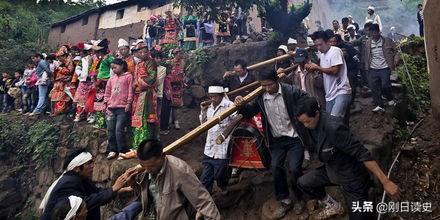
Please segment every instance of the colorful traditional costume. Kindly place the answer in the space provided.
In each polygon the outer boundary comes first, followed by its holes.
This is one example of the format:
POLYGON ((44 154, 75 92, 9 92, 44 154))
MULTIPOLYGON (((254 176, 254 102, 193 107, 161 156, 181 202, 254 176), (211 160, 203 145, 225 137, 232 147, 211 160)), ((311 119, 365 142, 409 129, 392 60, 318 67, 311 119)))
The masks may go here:
POLYGON ((167 11, 167 16, 165 20, 164 31, 165 29, 165 34, 164 38, 160 40, 160 44, 178 44, 177 35, 178 37, 178 27, 179 21, 172 16, 171 11, 167 11))
POLYGON ((183 18, 184 38, 184 49, 187 50, 195 50, 196 48, 196 42, 197 38, 196 35, 197 17, 193 15, 188 15, 183 18))
POLYGON ((51 102, 54 102, 53 111, 53 115, 58 115, 64 113, 68 111, 70 102, 73 98, 72 92, 70 89, 70 85, 72 78, 74 70, 73 62, 72 62, 71 58, 68 54, 68 50, 66 46, 62 46, 57 53, 57 57, 65 57, 61 62, 59 66, 54 70, 54 85, 52 91, 50 92, 51 102))
MULTIPOLYGON (((157 65, 153 59, 150 58, 146 60, 139 62, 136 66, 133 79, 134 94, 132 107, 131 126, 133 127, 132 140, 132 148, 137 148, 137 147, 141 141, 154 137, 154 126, 158 124, 157 107, 156 82, 157 76, 157 65)), ((144 43, 139 43, 136 49, 139 50, 147 47, 144 43)))

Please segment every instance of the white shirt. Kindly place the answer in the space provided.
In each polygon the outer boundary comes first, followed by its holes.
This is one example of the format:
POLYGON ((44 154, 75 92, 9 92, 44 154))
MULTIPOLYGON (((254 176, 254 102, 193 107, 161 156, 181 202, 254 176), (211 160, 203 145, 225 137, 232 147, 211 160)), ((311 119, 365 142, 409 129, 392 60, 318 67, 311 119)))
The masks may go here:
POLYGON ((333 66, 341 65, 339 71, 336 75, 324 74, 323 75, 325 94, 326 101, 330 101, 336 98, 336 96, 343 94, 351 94, 351 89, 347 75, 347 68, 345 60, 343 56, 343 53, 341 49, 337 47, 331 46, 329 50, 325 53, 320 53, 320 66, 323 68, 329 68, 333 66))
POLYGON ((164 80, 166 76, 166 67, 162 66, 158 66, 157 69, 157 83, 158 81, 157 90, 157 97, 162 98, 163 96, 163 90, 164 80))
POLYGON ((372 23, 377 24, 379 25, 379 29, 382 30, 382 25, 381 21, 380 16, 376 14, 370 15, 368 14, 365 19, 365 23, 370 23, 368 22, 372 23))
POLYGON ((87 80, 89 68, 90 60, 92 57, 89 55, 86 56, 82 58, 81 59, 81 65, 77 65, 75 69, 75 74, 78 75, 78 78, 80 82, 84 82, 87 80))
MULTIPOLYGON (((217 138, 231 122, 234 117, 235 117, 236 113, 234 113, 228 117, 224 119, 218 124, 209 129, 207 133, 207 137, 204 152, 205 155, 215 159, 227 159, 227 155, 228 147, 230 139, 230 136, 227 137, 223 143, 219 145, 215 142, 217 138)), ((219 105, 215 107, 211 104, 206 111, 202 110, 199 116, 200 122, 203 123, 211 118, 216 117, 221 113, 234 104, 234 103, 229 100, 225 97, 224 97, 219 105)))
POLYGON ((239 78, 241 84, 244 80, 245 80, 248 75, 248 71, 245 76, 241 77, 240 75, 239 78))
POLYGON ((268 119, 268 122, 271 128, 271 132, 274 137, 280 137, 284 136, 291 137, 298 137, 294 129, 290 118, 288 114, 282 94, 281 85, 279 85, 279 89, 277 93, 273 94, 270 94, 266 92, 263 95, 264 105, 268 119))

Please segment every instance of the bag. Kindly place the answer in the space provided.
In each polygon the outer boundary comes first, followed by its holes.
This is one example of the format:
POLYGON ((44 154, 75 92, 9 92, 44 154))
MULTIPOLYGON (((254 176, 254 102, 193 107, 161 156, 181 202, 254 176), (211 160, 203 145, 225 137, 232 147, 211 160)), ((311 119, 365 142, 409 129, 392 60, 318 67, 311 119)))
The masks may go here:
POLYGON ((47 85, 48 83, 48 74, 44 71, 42 74, 42 76, 38 78, 38 79, 36 83, 36 85, 47 85))
POLYGON ((19 88, 17 87, 11 87, 8 91, 7 93, 12 97, 15 99, 19 98, 21 96, 21 92, 19 88))
POLYGON ((26 86, 27 86, 30 88, 36 87, 35 86, 38 79, 37 75, 36 75, 35 71, 33 71, 30 76, 26 78, 25 82, 26 86))

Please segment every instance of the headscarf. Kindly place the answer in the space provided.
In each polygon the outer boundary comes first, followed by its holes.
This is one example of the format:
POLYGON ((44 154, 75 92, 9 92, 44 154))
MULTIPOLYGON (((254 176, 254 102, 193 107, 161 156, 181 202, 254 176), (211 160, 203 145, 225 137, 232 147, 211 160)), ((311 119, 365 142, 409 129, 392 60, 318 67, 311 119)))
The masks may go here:
POLYGON ((68 165, 66 169, 60 176, 60 177, 53 182, 46 193, 39 207, 40 210, 44 211, 45 208, 49 199, 51 193, 53 189, 57 184, 58 182, 66 172, 71 171, 75 168, 80 166, 88 162, 93 159, 93 155, 88 152, 83 152, 79 154, 79 155, 72 159, 72 160, 68 165))
POLYGON ((80 208, 83 201, 83 199, 79 197, 72 195, 68 197, 71 208, 64 219, 65 220, 69 220, 73 219, 76 215, 79 209, 80 208))

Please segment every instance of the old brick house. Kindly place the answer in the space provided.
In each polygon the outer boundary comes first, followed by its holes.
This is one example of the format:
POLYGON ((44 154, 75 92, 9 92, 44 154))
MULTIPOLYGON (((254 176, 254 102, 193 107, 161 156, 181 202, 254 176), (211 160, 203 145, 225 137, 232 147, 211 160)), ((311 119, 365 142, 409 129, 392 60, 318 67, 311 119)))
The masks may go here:
POLYGON ((87 11, 64 20, 53 24, 50 31, 48 39, 48 44, 55 48, 63 44, 75 44, 79 42, 86 42, 95 39, 100 39, 107 38, 110 42, 110 50, 115 50, 117 46, 117 39, 123 38, 129 41, 133 41, 143 35, 143 30, 145 26, 145 22, 151 15, 164 14, 165 11, 171 9, 176 14, 180 13, 180 8, 173 8, 171 1, 161 0, 152 1, 138 0, 129 0, 93 9, 87 11))

